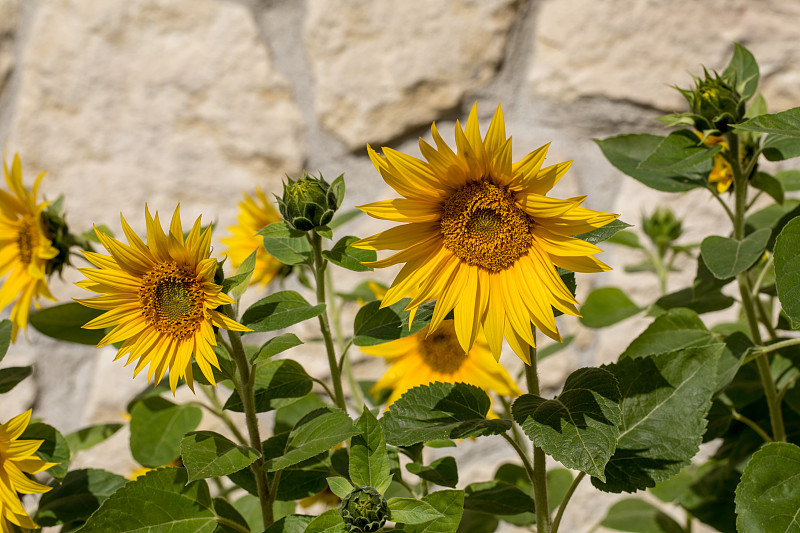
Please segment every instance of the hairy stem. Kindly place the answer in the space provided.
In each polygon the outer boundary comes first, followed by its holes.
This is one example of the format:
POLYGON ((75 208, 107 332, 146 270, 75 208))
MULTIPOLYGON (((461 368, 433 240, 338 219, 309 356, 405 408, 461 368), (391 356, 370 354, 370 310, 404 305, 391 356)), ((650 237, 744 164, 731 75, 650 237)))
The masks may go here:
MULTIPOLYGON (((532 481, 533 485, 534 501, 537 520, 537 533, 550 533, 551 529, 551 519, 549 508, 547 490, 545 454, 543 450, 534 444, 533 449, 533 477, 532 481)), ((525 365, 526 380, 529 393, 538 396, 540 395, 540 388, 537 367, 537 351, 535 346, 530 346, 530 365, 525 365)), ((535 340, 536 329, 532 328, 533 335, 535 340)))
MULTIPOLYGON (((326 305, 326 307, 318 317, 321 331, 326 349, 334 392, 334 401, 339 408, 346 410, 340 370, 336 354, 326 305)), ((327 265, 327 261, 322 255, 322 245, 321 238, 317 233, 309 232, 307 236, 312 248, 314 264, 313 269, 315 279, 317 304, 326 304, 326 294, 325 272, 327 265)))
POLYGON ((586 476, 586 472, 580 472, 573 481, 563 499, 554 518, 552 526, 551 533, 557 533, 562 518, 566 507, 575 491, 582 480, 586 476))

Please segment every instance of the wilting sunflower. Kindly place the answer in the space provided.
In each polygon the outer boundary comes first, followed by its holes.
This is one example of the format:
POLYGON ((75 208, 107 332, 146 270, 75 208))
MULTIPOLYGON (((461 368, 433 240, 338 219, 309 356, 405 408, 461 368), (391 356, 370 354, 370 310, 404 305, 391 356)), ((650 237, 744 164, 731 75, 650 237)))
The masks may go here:
POLYGON ((35 529, 40 528, 32 520, 22 506, 18 493, 25 494, 44 493, 49 491, 53 487, 42 485, 29 478, 26 474, 35 474, 46 470, 59 463, 49 463, 39 458, 35 453, 44 441, 40 440, 18 440, 30 422, 31 411, 29 410, 0 425, 0 532, 9 533, 13 530, 11 524, 28 529, 35 529))
POLYGON ((30 191, 22 185, 22 170, 19 156, 15 154, 10 170, 4 159, 3 166, 5 181, 10 191, 0 190, 0 276, 7 276, 0 289, 0 310, 16 300, 10 316, 12 323, 12 340, 15 340, 19 329, 26 329, 30 307, 34 299, 44 297, 53 300, 46 281, 47 262, 58 255, 58 250, 54 248, 45 231, 41 215, 49 202, 36 203, 38 188, 45 173, 39 175, 30 191))
POLYGON ((221 239, 222 243, 228 247, 227 255, 233 267, 238 268, 241 263, 256 249, 256 263, 251 280, 252 284, 260 283, 263 287, 270 283, 281 270, 282 264, 267 253, 263 246, 263 240, 255 234, 267 225, 281 220, 280 216, 262 191, 257 188, 254 196, 245 193, 243 201, 238 204, 237 226, 227 227, 232 236, 221 239))
POLYGON ((405 392, 414 387, 438 381, 449 383, 462 382, 477 386, 487 391, 491 390, 505 396, 519 396, 521 392, 504 368, 494 358, 483 335, 479 333, 471 349, 467 353, 463 350, 456 336, 453 320, 445 320, 434 333, 428 334, 428 327, 412 335, 383 344, 369 347, 361 347, 362 351, 370 355, 384 357, 391 366, 382 378, 375 383, 370 392, 375 394, 385 389, 393 390, 386 404, 391 405, 405 392))
POLYGON ((576 301, 556 272, 555 266, 578 272, 600 272, 610 268, 592 256, 602 250, 590 243, 571 237, 606 225, 618 216, 581 207, 584 196, 561 200, 545 196, 570 167, 570 161, 542 168, 548 144, 512 164, 511 138, 506 137, 502 111, 499 105, 485 137, 481 137, 475 105, 464 128, 455 123, 455 153, 432 126, 436 149, 420 138, 421 160, 384 147, 382 157, 368 147, 371 160, 387 183, 403 197, 359 206, 372 217, 405 223, 355 243, 358 247, 377 250, 401 250, 388 258, 367 264, 375 268, 405 263, 382 301, 382 306, 392 305, 409 294, 413 298, 407 308, 412 311, 425 301, 437 300, 429 331, 434 333, 450 310, 454 311, 456 335, 463 350, 469 352, 482 326, 494 357, 500 356, 503 336, 525 362, 530 363, 528 345, 535 345, 531 324, 555 340, 561 341, 551 307, 577 317, 576 301))
POLYGON ((85 258, 99 268, 78 269, 89 279, 76 283, 81 287, 103 295, 78 301, 88 307, 107 311, 82 327, 90 329, 114 328, 99 342, 98 347, 123 341, 115 360, 128 355, 126 365, 138 359, 133 377, 149 364, 148 380, 161 381, 168 368, 170 388, 175 392, 179 378, 183 377, 193 390, 192 354, 208 382, 215 383, 211 367, 220 368, 213 347, 217 344, 212 326, 237 331, 251 331, 215 308, 234 302, 230 297, 221 292, 221 287, 213 282, 217 261, 210 257, 211 227, 202 230, 200 216, 184 241, 178 206, 173 215, 168 234, 164 233, 157 212, 154 219, 146 207, 147 245, 142 241, 121 215, 122 227, 128 241, 127 245, 95 229, 98 238, 111 256, 84 251, 85 258))

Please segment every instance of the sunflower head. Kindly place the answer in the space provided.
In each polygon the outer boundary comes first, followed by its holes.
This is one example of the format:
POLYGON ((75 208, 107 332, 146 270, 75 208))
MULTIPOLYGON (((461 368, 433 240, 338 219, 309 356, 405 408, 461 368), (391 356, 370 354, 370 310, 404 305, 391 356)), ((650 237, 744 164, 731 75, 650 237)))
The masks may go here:
POLYGON ((295 229, 302 231, 309 231, 326 225, 331 221, 335 211, 341 203, 341 194, 339 182, 343 183, 342 175, 334 182, 334 187, 321 176, 315 177, 305 174, 298 180, 289 179, 284 185, 282 198, 278 200, 280 212, 285 222, 295 229))
POLYGON ((375 532, 382 528, 390 516, 387 499, 375 489, 371 487, 357 487, 346 497, 341 502, 339 509, 347 531, 354 533, 368 533, 375 532))
POLYGON ((28 529, 38 529, 21 504, 18 494, 36 494, 48 492, 52 487, 42 485, 29 478, 26 474, 36 474, 59 464, 46 462, 35 454, 44 441, 40 440, 19 440, 29 423, 31 415, 30 410, 0 425, 0 531, 13 531, 11 524, 28 529))
POLYGON ((407 308, 410 312, 426 301, 437 300, 429 328, 434 333, 451 310, 454 315, 454 331, 463 352, 468 352, 482 329, 492 353, 499 358, 504 337, 523 360, 529 362, 529 346, 535 345, 531 326, 560 341, 552 309, 578 316, 575 298, 558 275, 555 267, 578 272, 599 272, 609 268, 592 255, 602 251, 591 243, 572 237, 606 225, 618 215, 589 210, 580 205, 586 197, 555 199, 546 195, 570 167, 570 161, 543 167, 547 144, 513 163, 511 138, 506 137, 503 114, 499 105, 484 137, 480 132, 477 109, 474 105, 464 128, 457 121, 455 129, 455 151, 443 140, 434 124, 431 131, 435 147, 420 138, 423 160, 383 147, 383 156, 368 147, 369 156, 385 181, 402 197, 373 203, 358 207, 375 218, 393 221, 401 224, 353 245, 365 249, 398 251, 390 257, 367 264, 373 268, 404 264, 382 301, 382 306, 392 305, 408 295, 412 298, 407 308))
POLYGON ((48 206, 47 202, 37 203, 36 197, 44 173, 40 174, 31 189, 25 188, 22 182, 22 168, 19 156, 15 154, 10 169, 4 158, 3 165, 4 176, 8 190, 0 190, 0 232, 4 237, 0 241, 0 276, 5 276, 0 292, 0 310, 15 301, 10 317, 13 325, 12 332, 12 340, 16 338, 19 329, 26 329, 31 304, 40 298, 54 299, 49 290, 47 282, 47 274, 53 271, 54 261, 60 252, 52 244, 51 238, 43 213, 48 206))
POLYGON ((208 381, 215 384, 212 367, 220 368, 213 347, 217 345, 213 326, 236 331, 251 331, 217 309, 233 302, 214 281, 218 261, 210 256, 211 227, 202 229, 200 216, 195 222, 188 236, 184 239, 178 206, 174 212, 168 233, 164 233, 157 212, 154 218, 146 207, 147 242, 142 241, 122 216, 121 221, 128 245, 116 240, 96 228, 96 234, 110 255, 84 251, 85 257, 98 268, 79 269, 88 279, 76 284, 101 296, 77 301, 89 307, 106 311, 82 327, 90 329, 112 328, 97 346, 122 342, 116 359, 128 355, 126 365, 138 360, 133 376, 149 365, 148 378, 159 382, 168 370, 170 386, 174 394, 179 378, 184 378, 192 389, 192 356, 208 381))

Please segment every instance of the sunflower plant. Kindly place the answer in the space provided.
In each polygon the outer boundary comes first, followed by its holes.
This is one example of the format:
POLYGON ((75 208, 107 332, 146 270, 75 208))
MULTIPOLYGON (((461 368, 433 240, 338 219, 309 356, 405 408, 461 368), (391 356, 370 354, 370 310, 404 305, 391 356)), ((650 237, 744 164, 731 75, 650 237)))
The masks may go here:
MULTIPOLYGON (((586 197, 559 198, 553 188, 568 172, 571 162, 545 162, 548 144, 515 161, 500 105, 482 129, 477 105, 455 126, 451 143, 432 124, 430 142, 420 138, 419 155, 366 147, 377 174, 398 195, 357 208, 390 226, 373 236, 342 235, 343 224, 355 215, 342 209, 346 191, 344 175, 328 182, 321 174, 288 177, 273 206, 262 189, 243 195, 237 224, 219 239, 227 248, 214 255, 214 227, 199 217, 185 226, 179 205, 164 220, 148 206, 120 217, 121 235, 100 224, 81 235, 72 234, 62 215, 62 202, 38 200, 40 180, 26 189, 18 156, 5 169, 7 190, 0 191, 0 251, 5 256, 0 302, 11 307, 9 320, 0 321, 0 362, 25 325, 60 341, 111 347, 144 389, 128 403, 125 423, 93 425, 66 435, 23 412, 0 424, 0 531, 7 533, 50 527, 83 532, 255 532, 358 533, 379 531, 489 533, 514 527, 542 533, 566 532, 581 483, 609 493, 649 491, 663 506, 635 496, 618 500, 598 524, 616 531, 690 532, 696 520, 723 532, 793 531, 800 511, 800 351, 795 329, 800 322, 800 201, 791 197, 800 187, 798 171, 773 172, 768 163, 800 156, 800 108, 769 115, 758 91, 757 61, 737 44, 730 64, 720 73, 705 71, 690 88, 680 88, 689 110, 661 118, 673 131, 667 135, 629 134, 596 141, 613 166, 645 185, 672 194, 707 194, 731 223, 698 244, 685 242, 685 221, 663 206, 648 210, 636 231, 612 213, 583 207, 586 197), (610 365, 574 369, 554 397, 545 397, 537 366, 574 337, 560 334, 571 326, 606 327, 643 313, 650 323, 610 365), (575 290, 581 276, 610 269, 596 254, 618 244, 637 251, 644 260, 622 269, 629 274, 652 273, 660 290, 652 302, 637 305, 622 287, 601 287, 580 302, 575 290), (75 456, 109 438, 126 424, 137 473, 73 467, 75 456), (76 262, 86 297, 30 311, 37 298, 55 299, 46 281, 76 262), (466 480, 462 451, 488 439, 507 451, 507 461, 466 480), (697 262, 692 285, 675 291, 673 274, 681 262, 697 262), (327 361, 327 371, 317 376, 300 363, 311 353, 327 361), (335 287, 344 270, 365 278, 347 293, 335 287), (388 287, 372 279, 385 267, 397 267, 388 287), (726 322, 714 321, 710 312, 728 310, 726 322)), ((0 393, 7 393, 32 373, 32 367, 0 367, 0 393)))

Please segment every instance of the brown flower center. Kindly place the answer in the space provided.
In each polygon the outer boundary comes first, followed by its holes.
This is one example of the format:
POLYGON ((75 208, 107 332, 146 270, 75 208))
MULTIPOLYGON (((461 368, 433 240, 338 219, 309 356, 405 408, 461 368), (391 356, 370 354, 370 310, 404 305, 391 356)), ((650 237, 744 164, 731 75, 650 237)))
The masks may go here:
POLYGON ((429 336, 419 343, 419 352, 425 364, 435 371, 446 374, 451 374, 459 370, 463 363, 467 359, 467 355, 463 350, 460 345, 457 338, 452 320, 446 320, 432 333, 429 336))
POLYGON ((445 246, 464 262, 495 272, 506 269, 527 252, 532 243, 531 229, 534 221, 517 206, 511 192, 486 180, 468 184, 457 191, 445 201, 442 218, 440 224, 445 246))
POLYGON ((17 236, 17 242, 20 262, 25 265, 30 264, 32 260, 33 250, 36 245, 36 226, 31 216, 26 215, 19 219, 19 228, 17 236))
POLYGON ((205 297, 201 285, 192 269, 186 266, 179 266, 172 261, 159 264, 143 276, 139 294, 142 314, 147 322, 156 330, 181 340, 193 335, 199 328, 204 319, 204 307, 205 297))

